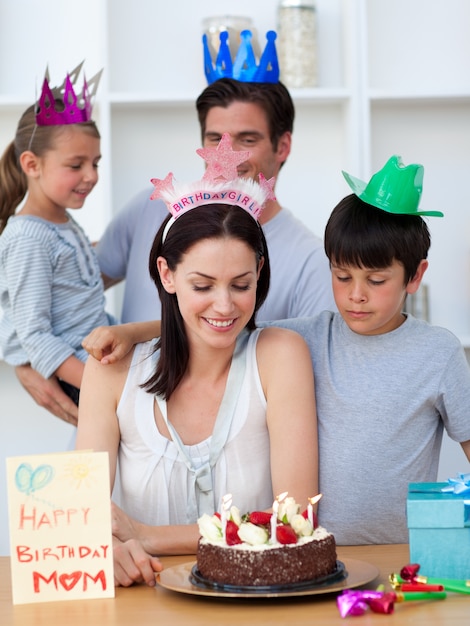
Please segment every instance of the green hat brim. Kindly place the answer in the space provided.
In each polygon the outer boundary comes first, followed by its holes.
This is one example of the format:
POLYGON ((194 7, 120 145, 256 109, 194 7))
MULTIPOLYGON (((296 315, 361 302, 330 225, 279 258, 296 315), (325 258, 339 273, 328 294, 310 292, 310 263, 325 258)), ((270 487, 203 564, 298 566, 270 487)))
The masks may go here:
POLYGON ((344 171, 342 171, 343 176, 351 189, 356 196, 366 203, 389 213, 395 214, 418 215, 425 216, 444 217, 443 213, 439 211, 393 211, 391 207, 382 202, 381 199, 375 196, 369 196, 366 189, 369 183, 360 180, 344 171))

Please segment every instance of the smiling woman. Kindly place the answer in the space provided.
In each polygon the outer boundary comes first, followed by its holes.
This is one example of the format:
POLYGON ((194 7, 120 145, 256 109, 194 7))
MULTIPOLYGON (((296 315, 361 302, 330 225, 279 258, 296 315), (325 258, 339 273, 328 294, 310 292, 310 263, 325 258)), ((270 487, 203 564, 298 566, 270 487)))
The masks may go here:
POLYGON ((245 327, 253 331, 255 314, 265 299, 269 285, 269 262, 266 244, 261 230, 251 216, 243 209, 220 204, 199 207, 196 213, 191 211, 177 219, 178 228, 172 227, 163 245, 153 245, 150 256, 150 273, 156 284, 162 304, 162 335, 159 365, 154 378, 149 383, 148 389, 169 397, 180 381, 188 365, 190 344, 197 345, 198 340, 214 343, 220 347, 233 345, 235 339, 245 327), (201 241, 201 225, 203 232, 208 233, 201 241), (164 376, 160 373, 168 369, 164 376))
POLYGON ((262 178, 259 184, 231 178, 231 146, 226 142, 214 150, 226 169, 214 168, 226 180, 212 180, 211 174, 191 188, 189 203, 187 186, 174 185, 171 176, 163 180, 154 179, 156 195, 164 195, 172 215, 160 226, 150 253, 149 267, 162 303, 161 338, 137 345, 121 362, 105 365, 91 358, 86 365, 80 405, 77 447, 109 451, 112 479, 119 459, 122 510, 114 506, 115 567, 117 583, 126 585, 143 580, 154 585, 154 573, 161 565, 152 555, 188 553, 195 552, 199 534, 196 522, 201 515, 218 509, 222 497, 229 492, 246 511, 270 508, 274 494, 286 491, 301 502, 317 491, 317 433, 312 365, 306 344, 297 334, 281 328, 255 329, 255 315, 268 293, 270 270, 266 241, 252 206, 260 207, 271 196, 272 183, 262 178), (289 415, 288 438, 285 416, 289 415))

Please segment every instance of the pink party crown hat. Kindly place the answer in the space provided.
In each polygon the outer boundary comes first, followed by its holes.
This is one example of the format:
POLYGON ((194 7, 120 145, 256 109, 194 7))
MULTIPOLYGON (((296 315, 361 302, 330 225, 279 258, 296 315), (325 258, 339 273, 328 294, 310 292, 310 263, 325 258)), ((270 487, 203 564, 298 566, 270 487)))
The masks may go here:
POLYGON ((228 42, 229 32, 223 31, 219 34, 220 46, 214 63, 209 47, 207 35, 203 34, 204 66, 208 85, 221 78, 232 78, 244 82, 254 82, 277 83, 279 79, 279 66, 275 43, 277 35, 274 31, 268 31, 266 35, 267 43, 257 66, 256 59, 251 42, 252 34, 250 30, 245 30, 240 33, 241 42, 233 63, 228 42))
POLYGON ((84 76, 82 92, 78 97, 74 88, 83 65, 82 61, 72 72, 68 73, 61 86, 51 88, 49 84, 49 73, 47 68, 42 87, 42 91, 36 109, 36 122, 38 126, 75 124, 91 121, 92 100, 97 90, 102 71, 101 69, 89 82, 84 76), (57 105, 57 100, 61 100, 63 104, 57 105))
POLYGON ((249 151, 233 151, 229 133, 224 133, 217 147, 202 148, 195 151, 207 162, 207 168, 201 180, 190 183, 176 183, 171 172, 163 179, 151 179, 155 189, 150 198, 155 199, 161 198, 165 202, 172 217, 168 223, 163 234, 163 242, 169 230, 177 218, 188 211, 207 204, 227 204, 240 207, 249 213, 257 221, 267 200, 275 200, 274 190, 275 178, 267 180, 261 172, 259 176, 259 183, 253 180, 238 177, 237 167, 251 156, 249 151))

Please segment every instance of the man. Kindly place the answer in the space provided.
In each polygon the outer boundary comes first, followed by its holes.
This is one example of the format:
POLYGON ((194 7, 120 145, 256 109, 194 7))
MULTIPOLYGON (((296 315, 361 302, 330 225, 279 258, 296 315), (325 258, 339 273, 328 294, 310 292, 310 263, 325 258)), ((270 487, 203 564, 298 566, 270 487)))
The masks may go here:
MULTIPOLYGON (((294 105, 286 88, 280 83, 250 83, 224 78, 214 82, 203 91, 196 102, 203 146, 217 146, 224 132, 230 133, 234 150, 249 150, 252 156, 238 167, 239 176, 256 179, 261 171, 267 179, 277 177, 290 152, 294 119, 294 105)), ((282 207, 277 200, 268 202, 260 218, 268 244, 271 267, 271 287, 265 303, 258 313, 257 320, 262 321, 311 316, 326 309, 335 309, 332 293, 329 267, 321 239, 313 234, 288 210, 282 207)), ((168 212, 163 202, 150 200, 151 189, 140 192, 113 220, 102 237, 97 250, 100 266, 107 285, 126 280, 121 322, 145 321, 160 318, 160 305, 156 291, 148 272, 148 255, 154 236, 168 212)))
MULTIPOLYGON (((295 111, 289 92, 281 83, 247 83, 223 77, 206 87, 196 102, 203 146, 216 146, 225 132, 230 134, 234 150, 250 150, 250 158, 238 167, 239 176, 257 178, 261 171, 266 178, 277 177, 290 152, 295 111)), ((282 207, 277 200, 270 200, 260 218, 267 240, 271 266, 271 287, 267 298, 256 319, 263 321, 312 316, 326 309, 336 310, 333 299, 329 266, 320 238, 311 233, 288 209, 282 207)), ((161 202, 150 200, 151 190, 140 193, 110 224, 96 249, 106 287, 126 279, 122 315, 123 322, 159 319, 160 305, 155 287, 151 281, 148 270, 148 257, 153 238, 167 213, 166 206, 161 202)), ((77 412, 64 397, 54 379, 43 380, 27 366, 22 366, 17 369, 17 377, 38 403, 58 417, 76 424, 77 412)))

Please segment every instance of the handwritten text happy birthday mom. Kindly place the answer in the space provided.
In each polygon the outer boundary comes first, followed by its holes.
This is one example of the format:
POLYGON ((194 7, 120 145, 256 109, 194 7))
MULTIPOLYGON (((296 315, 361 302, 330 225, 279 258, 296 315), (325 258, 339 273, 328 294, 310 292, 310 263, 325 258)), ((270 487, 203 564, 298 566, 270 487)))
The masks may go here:
MULTIPOLYGON (((52 571, 47 574, 34 570, 32 572, 34 593, 40 593, 43 585, 51 585, 57 589, 60 585, 64 590, 69 591, 80 584, 85 592, 90 585, 100 585, 104 591, 108 585, 105 569, 91 572, 97 560, 106 559, 110 545, 74 545, 62 544, 37 548, 26 545, 17 545, 13 557, 20 563, 29 563, 34 562, 47 564, 52 571), (83 564, 83 568, 64 573, 53 565, 73 558, 79 559, 83 564)), ((38 510, 36 506, 29 507, 23 504, 19 509, 18 530, 28 530, 35 532, 45 529, 51 530, 63 526, 81 528, 89 523, 91 508, 71 509, 54 509, 48 513, 38 510)))

